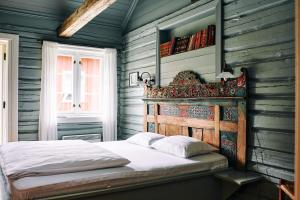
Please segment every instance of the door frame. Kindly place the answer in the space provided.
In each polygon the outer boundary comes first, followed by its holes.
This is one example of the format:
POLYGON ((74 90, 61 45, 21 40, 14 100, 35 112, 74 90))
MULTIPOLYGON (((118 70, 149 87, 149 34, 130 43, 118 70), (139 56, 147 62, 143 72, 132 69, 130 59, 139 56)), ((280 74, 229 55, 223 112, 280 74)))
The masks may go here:
POLYGON ((7 105, 8 113, 8 142, 18 141, 18 76, 19 54, 19 35, 0 33, 0 39, 2 40, 6 40, 8 43, 7 52, 8 74, 8 101, 6 105, 7 105))
POLYGON ((300 66, 300 18, 300 0, 296 0, 295 13, 295 43, 296 51, 295 68, 295 72, 296 78, 295 76, 296 84, 296 97, 295 102, 296 100, 295 115, 296 113, 295 120, 295 199, 300 199, 300 123, 299 125, 300 117, 300 66))

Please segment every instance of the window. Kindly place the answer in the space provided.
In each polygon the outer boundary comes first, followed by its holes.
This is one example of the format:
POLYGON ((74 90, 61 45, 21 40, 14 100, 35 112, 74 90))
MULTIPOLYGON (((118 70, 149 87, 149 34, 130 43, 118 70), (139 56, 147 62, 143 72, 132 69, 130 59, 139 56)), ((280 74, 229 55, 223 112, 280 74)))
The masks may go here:
POLYGON ((56 100, 58 117, 59 121, 65 121, 70 118, 71 122, 78 121, 86 121, 87 118, 89 121, 98 119, 101 114, 101 69, 103 66, 103 56, 99 54, 77 50, 60 50, 57 58, 56 75, 56 100))

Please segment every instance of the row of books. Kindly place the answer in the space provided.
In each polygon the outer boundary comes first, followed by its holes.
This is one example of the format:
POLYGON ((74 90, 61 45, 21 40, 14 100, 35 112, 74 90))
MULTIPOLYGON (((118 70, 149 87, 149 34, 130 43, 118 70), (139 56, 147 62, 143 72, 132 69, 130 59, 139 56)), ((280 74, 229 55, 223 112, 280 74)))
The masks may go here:
POLYGON ((160 45, 160 57, 170 56, 171 55, 180 53, 206 47, 213 45, 215 45, 215 34, 216 30, 215 29, 215 25, 209 25, 207 28, 200 31, 190 36, 178 37, 172 38, 172 40, 167 42, 160 45))

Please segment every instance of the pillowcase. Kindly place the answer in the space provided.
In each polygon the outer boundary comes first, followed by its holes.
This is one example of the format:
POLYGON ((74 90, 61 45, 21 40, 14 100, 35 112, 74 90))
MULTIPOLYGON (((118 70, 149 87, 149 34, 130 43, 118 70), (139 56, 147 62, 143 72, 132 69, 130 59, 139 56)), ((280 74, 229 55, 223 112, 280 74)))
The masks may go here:
POLYGON ((140 145, 142 146, 149 147, 156 141, 165 137, 165 136, 156 133, 146 132, 141 132, 127 139, 127 142, 134 144, 140 145))
POLYGON ((217 150, 217 149, 210 145, 197 139, 185 136, 169 136, 155 142, 150 146, 159 151, 170 154, 180 157, 184 158, 188 158, 197 155, 204 154, 217 150))

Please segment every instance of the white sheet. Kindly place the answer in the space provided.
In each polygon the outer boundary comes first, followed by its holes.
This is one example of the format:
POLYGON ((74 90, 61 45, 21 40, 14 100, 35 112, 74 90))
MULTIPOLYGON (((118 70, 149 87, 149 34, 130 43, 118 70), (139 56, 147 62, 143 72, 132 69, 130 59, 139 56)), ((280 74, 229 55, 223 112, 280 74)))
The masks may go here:
POLYGON ((50 175, 98 169, 123 166, 129 163, 130 161, 97 145, 87 142, 79 140, 61 140, 59 141, 42 141, 20 142, 16 142, 5 144, 0 147, 0 160, 3 172, 10 179, 14 180, 25 177, 32 176, 50 175))
POLYGON ((110 142, 98 143, 99 146, 126 158, 131 161, 127 166, 123 167, 104 169, 57 175, 34 177, 26 177, 13 182, 12 199, 37 198, 45 196, 60 195, 66 193, 70 193, 121 186, 130 184, 141 183, 147 181, 176 176, 191 173, 228 167, 227 161, 226 157, 216 153, 211 153, 187 159, 173 156, 168 154, 162 153, 156 150, 132 144, 125 141, 118 141, 116 142, 110 142))

